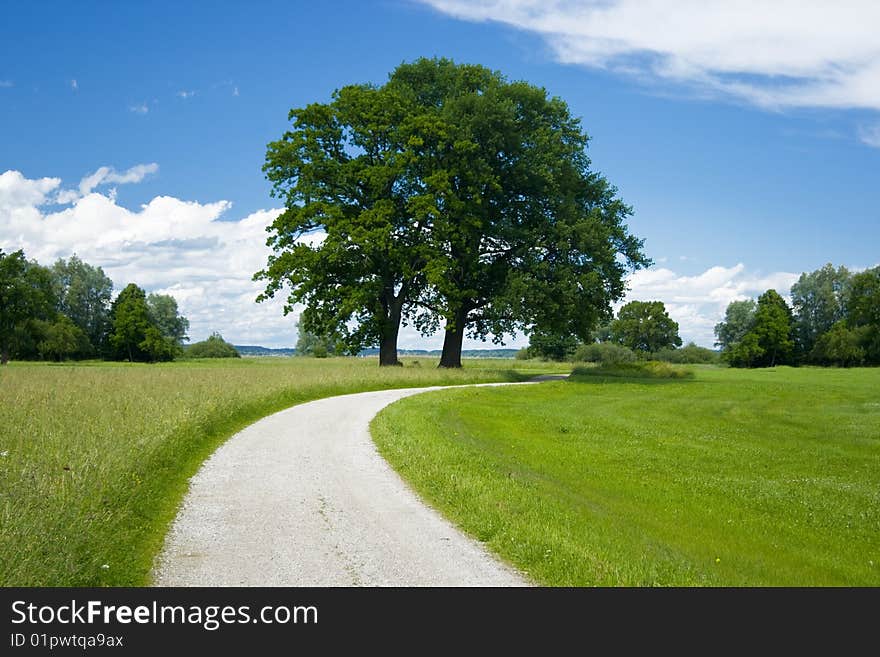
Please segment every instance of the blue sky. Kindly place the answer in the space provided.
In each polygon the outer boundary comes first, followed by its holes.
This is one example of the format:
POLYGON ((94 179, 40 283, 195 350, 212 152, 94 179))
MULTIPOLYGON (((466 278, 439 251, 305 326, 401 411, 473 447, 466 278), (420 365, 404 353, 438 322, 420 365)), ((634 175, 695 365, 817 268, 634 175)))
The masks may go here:
MULTIPOLYGON (((629 225, 657 264, 633 277, 629 298, 665 300, 685 339, 711 346, 713 326, 729 301, 775 287, 784 294, 797 275, 830 262, 861 269, 880 262, 880 41, 875 37, 880 13, 874 2, 812 3, 743 3, 612 0, 607 2, 531 1, 386 0, 375 2, 292 2, 8 3, 0 31, 0 249, 20 248, 45 264, 75 252, 92 264, 103 266, 119 288, 131 281, 175 296, 192 323, 191 338, 200 339, 217 329, 233 342, 285 346, 296 342, 295 317, 282 317, 279 304, 252 304, 258 287, 248 279, 265 261, 263 230, 278 208, 261 171, 266 143, 284 133, 289 108, 328 100, 332 90, 347 83, 382 82, 396 65, 420 56, 444 56, 501 70, 508 78, 527 80, 566 100, 591 136, 592 166, 605 174, 635 211, 629 225)), ((422 338, 405 328, 400 346, 437 347, 443 337, 422 338)))

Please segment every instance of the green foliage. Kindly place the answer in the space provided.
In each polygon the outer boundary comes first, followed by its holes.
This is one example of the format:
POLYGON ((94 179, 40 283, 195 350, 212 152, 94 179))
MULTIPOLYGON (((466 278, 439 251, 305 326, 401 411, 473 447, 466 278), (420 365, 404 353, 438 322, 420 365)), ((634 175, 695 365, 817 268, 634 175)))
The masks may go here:
POLYGON ((786 302, 776 291, 771 289, 767 291, 758 298, 757 308, 753 327, 750 332, 754 334, 763 353, 758 358, 756 366, 773 366, 791 363, 794 349, 792 313, 786 302))
POLYGON ((573 359, 576 362, 590 362, 610 365, 624 363, 632 362, 636 360, 636 354, 629 348, 610 342, 604 342, 600 343, 581 344, 575 352, 573 359))
POLYGON ((26 261, 22 249, 6 255, 0 249, 0 364, 5 365, 12 354, 22 335, 27 333, 32 320, 44 320, 52 318, 55 313, 56 296, 50 271, 34 262, 26 261))
POLYGON ((748 331, 739 341, 727 346, 721 357, 733 367, 754 367, 758 366, 766 351, 760 346, 758 335, 755 332, 748 331))
POLYGON ((154 326, 149 326, 144 333, 144 338, 137 346, 146 354, 148 362, 156 362, 171 361, 180 353, 181 349, 180 345, 171 338, 164 336, 158 327, 154 326))
POLYGON ((149 360, 149 356, 141 346, 145 341, 147 330, 153 325, 150 319, 145 291, 132 282, 124 288, 113 302, 111 310, 111 327, 109 337, 109 343, 113 351, 113 355, 116 360, 127 360, 131 362, 149 360))
POLYGON ((147 308, 151 323, 156 327, 162 337, 166 338, 174 345, 181 345, 186 338, 189 327, 188 319, 180 315, 176 300, 170 295, 151 293, 146 300, 147 308))
POLYGON ((681 346, 682 342, 678 334, 678 324, 669 317, 662 301, 632 301, 621 307, 616 320, 611 324, 611 335, 613 340, 637 352, 652 353, 665 348, 681 346))
POLYGON ((845 322, 838 322, 828 331, 819 336, 811 352, 810 359, 814 362, 821 364, 847 367, 860 365, 865 361, 866 351, 861 344, 865 341, 866 326, 853 329, 847 328, 845 322))
POLYGON ((847 268, 842 266, 836 269, 829 263, 823 267, 810 273, 802 273, 798 280, 791 288, 792 307, 795 317, 794 334, 799 352, 804 356, 809 355, 820 336, 845 318, 845 300, 851 276, 847 268))
POLYGON ((335 355, 342 355, 345 350, 345 344, 341 342, 334 343, 333 339, 329 337, 321 337, 305 329, 300 321, 298 340, 296 346, 296 356, 308 356, 318 358, 327 358, 331 353, 335 355))
POLYGON ((58 311, 68 317, 87 337, 90 347, 77 355, 85 357, 96 355, 104 343, 109 325, 110 304, 113 284, 100 267, 93 267, 74 255, 67 260, 58 259, 51 268, 58 291, 58 311))
POLYGON ((610 315, 610 303, 623 295, 625 270, 647 264, 640 241, 629 234, 623 221, 631 212, 604 178, 591 170, 584 151, 588 139, 564 102, 529 84, 508 82, 501 74, 479 66, 457 65, 446 59, 422 59, 395 68, 385 86, 351 85, 334 92, 332 102, 291 110, 292 129, 268 147, 264 171, 287 208, 272 225, 272 257, 255 278, 267 282, 261 299, 289 289, 285 313, 299 302, 307 307, 301 318, 306 331, 343 341, 349 354, 379 343, 381 364, 396 364, 396 339, 402 319, 409 319, 424 333, 432 332, 444 321, 448 332, 440 365, 459 366, 463 334, 501 337, 523 327, 537 325, 542 333, 586 337, 597 321, 610 315), (300 238, 321 230, 327 237, 310 245, 300 238))
POLYGON ((678 379, 693 378, 693 371, 685 368, 675 367, 668 363, 655 361, 639 361, 637 362, 623 362, 602 364, 597 367, 576 367, 572 372, 571 376, 575 378, 602 378, 606 377, 617 378, 644 379, 678 379))
POLYGON ((241 356, 234 346, 224 340, 220 333, 214 332, 209 338, 204 341, 194 343, 186 347, 185 354, 188 358, 241 358, 241 356))
POLYGON ((563 336, 546 333, 536 332, 530 336, 530 343, 528 348, 530 357, 559 362, 566 361, 570 361, 578 345, 577 338, 573 336, 563 336))
POLYGON ((529 348, 525 347, 527 348, 522 348, 516 351, 514 358, 517 360, 528 360, 532 358, 529 348))
POLYGON ((94 350, 84 331, 65 315, 59 315, 57 320, 53 322, 44 322, 41 332, 42 338, 37 346, 40 355, 44 358, 60 361, 79 355, 88 355, 94 350))
POLYGON ((865 352, 865 362, 872 365, 880 365, 880 267, 876 267, 856 274, 852 278, 846 299, 847 319, 847 325, 852 328, 859 329, 860 346, 865 352))
POLYGON ((757 307, 756 302, 752 299, 734 301, 729 304, 725 312, 725 319, 714 327, 714 331, 717 338, 716 345, 726 350, 742 340, 754 325, 754 318, 757 307))
POLYGON ((718 363, 720 359, 718 352, 697 345, 692 341, 685 346, 677 349, 667 349, 661 350, 651 355, 651 358, 655 360, 680 364, 707 364, 718 363))

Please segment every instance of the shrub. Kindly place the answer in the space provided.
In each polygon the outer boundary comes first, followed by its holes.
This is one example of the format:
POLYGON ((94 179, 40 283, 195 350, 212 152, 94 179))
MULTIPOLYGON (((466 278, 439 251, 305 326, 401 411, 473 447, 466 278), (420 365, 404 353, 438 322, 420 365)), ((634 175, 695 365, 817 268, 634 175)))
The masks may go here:
POLYGON ((241 358, 241 356, 234 346, 225 341, 220 334, 215 332, 207 340, 195 343, 186 348, 185 355, 190 358, 241 358))
POLYGON ((606 377, 644 379, 684 379, 693 377, 693 371, 683 368, 675 367, 667 363, 655 361, 641 361, 613 364, 603 364, 597 367, 576 367, 570 375, 576 379, 590 377, 606 377))
POLYGON ((520 348, 515 354, 515 360, 529 360, 531 357, 530 352, 528 348, 520 348))
POLYGON ((684 347, 677 349, 664 349, 657 352, 652 356, 654 360, 680 364, 707 364, 719 362, 720 357, 719 353, 710 349, 698 346, 695 343, 691 342, 684 347))
POLYGON ((636 360, 636 355, 632 350, 624 346, 608 342, 602 343, 583 344, 578 347, 574 355, 574 362, 592 362, 602 364, 615 364, 633 362, 636 360))

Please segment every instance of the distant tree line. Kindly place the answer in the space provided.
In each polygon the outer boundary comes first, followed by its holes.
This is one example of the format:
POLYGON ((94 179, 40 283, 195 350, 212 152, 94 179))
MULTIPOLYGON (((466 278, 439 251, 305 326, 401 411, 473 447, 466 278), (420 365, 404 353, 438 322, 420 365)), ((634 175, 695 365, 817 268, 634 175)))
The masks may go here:
POLYGON ((678 324, 670 318, 663 302, 659 301, 632 301, 621 307, 616 318, 594 330, 588 341, 581 342, 575 336, 536 332, 530 335, 530 346, 519 354, 519 358, 539 358, 547 360, 616 364, 638 360, 657 360, 675 363, 713 363, 718 361, 718 352, 699 346, 692 342, 683 347, 678 324))
POLYGON ((802 274, 790 290, 791 308, 775 290, 768 290, 756 300, 734 301, 727 307, 724 320, 715 327, 715 333, 724 359, 734 367, 757 367, 806 364, 842 366, 880 365, 880 267, 853 274, 845 266, 835 267, 830 263, 815 271, 802 274))
POLYGON ((0 250, 0 362, 5 365, 10 359, 43 360, 91 359, 95 358, 146 362, 169 361, 182 354, 189 323, 179 312, 175 299, 168 295, 148 293, 132 282, 112 299, 113 283, 100 267, 89 265, 76 256, 58 260, 49 268, 26 258, 22 249, 8 254, 0 250))

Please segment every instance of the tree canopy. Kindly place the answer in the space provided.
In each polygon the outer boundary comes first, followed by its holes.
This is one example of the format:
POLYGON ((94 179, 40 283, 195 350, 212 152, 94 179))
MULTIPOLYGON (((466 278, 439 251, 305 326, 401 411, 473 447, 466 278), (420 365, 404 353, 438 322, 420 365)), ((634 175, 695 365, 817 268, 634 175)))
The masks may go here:
POLYGON ((809 355, 820 336, 845 317, 845 302, 851 275, 846 267, 835 268, 830 263, 817 270, 809 273, 802 273, 797 282, 792 285, 791 290, 792 305, 795 318, 794 334, 799 352, 804 355, 809 355))
POLYGON ((753 299, 732 301, 727 307, 724 320, 716 325, 714 329, 717 340, 715 344, 723 349, 731 348, 734 344, 739 343, 752 327, 754 323, 754 318, 757 305, 753 299))
POLYGON ((95 356, 103 345, 109 325, 110 307, 113 283, 100 267, 94 267, 84 262, 75 255, 66 260, 58 259, 51 268, 58 290, 58 311, 69 318, 86 336, 88 341, 85 356, 95 356))
POLYGON ((682 346, 682 341, 678 333, 679 325, 669 317, 663 301, 633 301, 622 306, 618 312, 617 318, 611 325, 611 337, 613 341, 637 352, 652 353, 668 348, 682 346))
POLYGON ((45 320, 52 319, 55 313, 56 295, 51 273, 48 269, 26 259, 21 249, 6 255, 0 249, 0 364, 6 365, 18 337, 26 328, 26 324, 35 320, 45 320))
POLYGON ((457 65, 447 59, 422 59, 397 67, 384 86, 354 85, 335 91, 332 102, 290 111, 293 129, 268 147, 265 172, 287 207, 272 226, 269 241, 275 252, 256 279, 268 281, 262 299, 289 287, 286 313, 298 302, 307 306, 301 320, 308 331, 341 339, 351 353, 378 342, 381 364, 396 364, 396 338, 402 321, 412 321, 425 334, 444 324, 445 336, 441 366, 459 367, 463 335, 500 338, 520 328, 586 337, 598 321, 610 317, 610 303, 623 296, 625 272, 649 263, 641 252, 642 242, 628 234, 624 221, 631 211, 602 176, 590 170, 585 150, 588 138, 563 101, 525 82, 509 82, 499 73, 480 66, 457 65), (326 236, 312 245, 303 239, 318 230, 326 236))

